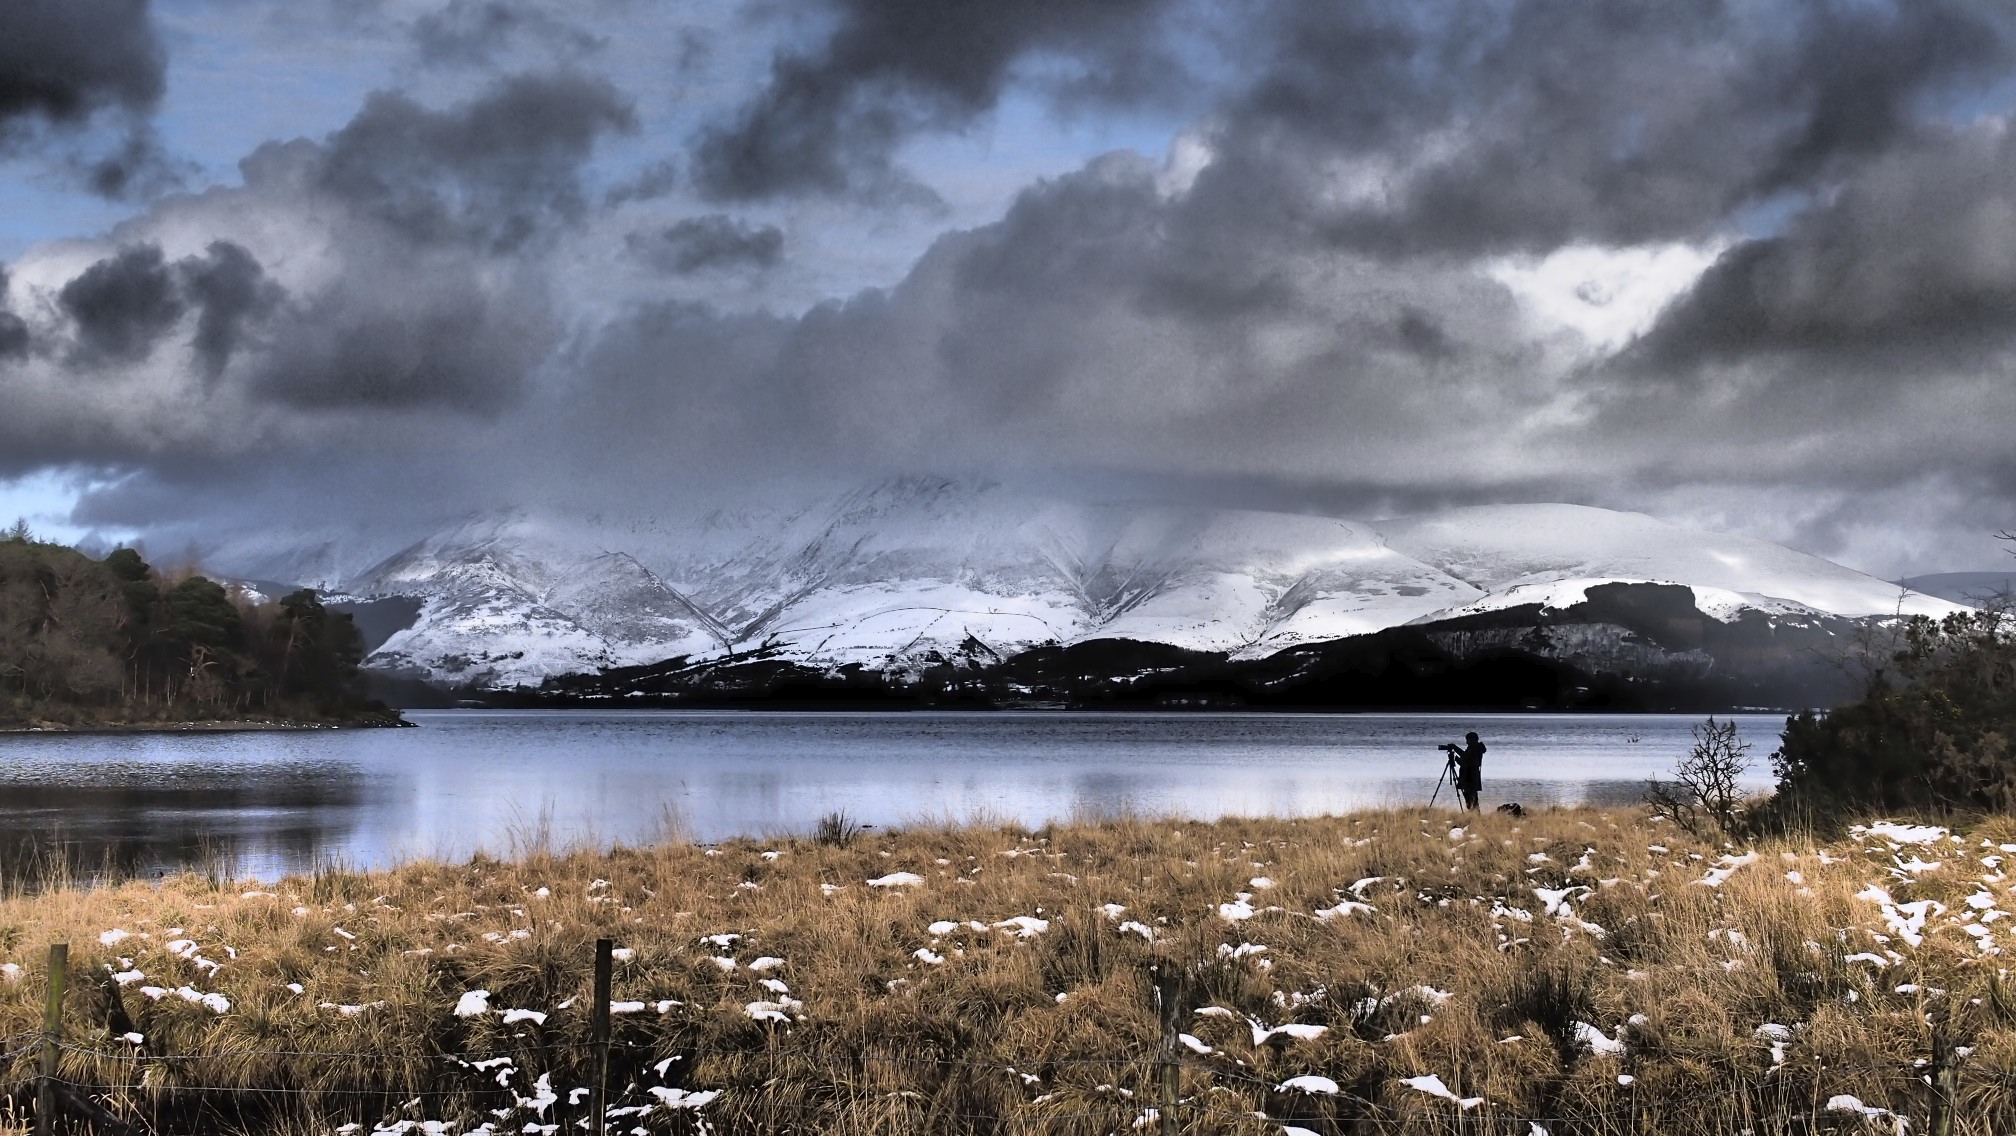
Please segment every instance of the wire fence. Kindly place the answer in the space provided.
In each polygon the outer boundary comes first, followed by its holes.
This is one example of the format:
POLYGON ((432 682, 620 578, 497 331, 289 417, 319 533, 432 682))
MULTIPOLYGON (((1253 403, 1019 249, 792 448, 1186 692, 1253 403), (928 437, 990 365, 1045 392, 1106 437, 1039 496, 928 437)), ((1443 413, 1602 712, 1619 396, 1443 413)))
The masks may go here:
POLYGON ((926 1039, 889 1037, 872 1047, 814 1044, 779 1029, 743 1036, 743 1044, 690 1044, 691 1035, 637 1021, 615 1038, 607 999, 598 999, 587 1039, 502 1038, 483 1048, 393 1052, 283 1045, 156 1053, 135 1034, 66 1037, 60 981, 52 985, 44 1030, 0 1036, 0 1132, 89 1133, 117 1136, 226 1133, 439 1136, 773 1133, 1084 1133, 1465 1136, 1807 1135, 1834 1132, 1982 1136, 2016 1132, 2016 1070, 1976 1060, 1936 1032, 1927 1038, 1927 1057, 1888 1061, 1787 1060, 1766 1068, 1688 1064, 1690 1082, 1676 1083, 1673 1063, 1589 1057, 1580 1077, 1557 1071, 1551 1083, 1521 1085, 1522 1109, 1495 1098, 1486 1075, 1467 1080, 1463 1070, 1397 1079, 1369 1062, 1284 1078, 1224 1049, 1198 1053, 1178 1044, 1177 1012, 1157 1001, 1164 1028, 1156 1040, 1115 1036, 1113 1055, 981 1059, 926 1051, 926 1039))
MULTIPOLYGON (((1964 1088, 2016 1083, 2016 1072, 1962 1066, 1949 1112, 1939 1116, 1933 1071, 1917 1063, 1853 1064, 1797 1069, 1645 1100, 1621 1083, 1608 1101, 1530 1115, 1491 1102, 1402 1089, 1404 1103, 1322 1083, 1307 1090, 1224 1063, 1150 1055, 998 1062, 896 1054, 773 1049, 736 1052, 612 1042, 630 1075, 658 1066, 661 1074, 613 1084, 603 1120, 606 1130, 629 1133, 824 1131, 995 1131, 1429 1133, 1571 1136, 1676 1132, 1942 1132, 1983 1134, 2016 1131, 2016 1118, 2002 1108, 1970 1113, 1964 1088), (723 1081, 690 1075, 708 1062, 731 1068, 723 1081), (898 1083, 862 1075, 863 1067, 907 1073, 898 1083)), ((594 1044, 540 1046, 520 1052, 442 1052, 424 1059, 342 1050, 285 1049, 154 1055, 56 1041, 64 1116, 37 1130, 154 1133, 262 1130, 260 1124, 334 1133, 485 1133, 594 1130, 583 1107, 589 1086, 570 1081, 589 1068, 594 1044), (348 1063, 320 1084, 242 1083, 202 1077, 202 1065, 234 1065, 278 1057, 312 1070, 317 1062, 348 1063), (74 1108, 79 1096, 96 1108, 74 1108)), ((19 1118, 43 1079, 16 1064, 43 1053, 48 1038, 8 1038, 0 1090, 19 1118)))

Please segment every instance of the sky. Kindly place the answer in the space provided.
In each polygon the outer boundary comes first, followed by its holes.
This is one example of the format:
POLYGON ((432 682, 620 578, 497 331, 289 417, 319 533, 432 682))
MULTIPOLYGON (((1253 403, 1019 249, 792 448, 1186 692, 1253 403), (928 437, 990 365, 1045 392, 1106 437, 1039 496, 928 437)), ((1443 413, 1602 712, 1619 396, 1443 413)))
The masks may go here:
POLYGON ((17 0, 0 6, 0 511, 50 535, 202 550, 240 538, 413 537, 468 513, 519 507, 651 516, 905 473, 1000 479, 1072 491, 1381 517, 1484 502, 1569 501, 1770 539, 1883 576, 2006 566, 1996 533, 2016 527, 2016 9, 2001 0, 791 0, 17 0))

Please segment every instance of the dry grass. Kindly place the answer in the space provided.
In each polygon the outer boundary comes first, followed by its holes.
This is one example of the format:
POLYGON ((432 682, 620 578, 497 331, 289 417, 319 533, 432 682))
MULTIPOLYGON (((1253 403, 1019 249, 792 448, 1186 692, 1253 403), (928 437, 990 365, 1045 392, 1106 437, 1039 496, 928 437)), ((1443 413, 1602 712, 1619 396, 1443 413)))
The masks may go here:
MULTIPOLYGON (((574 1129, 584 1110, 593 940, 608 935, 633 953, 616 966, 615 1000, 648 1004, 616 1018, 610 1102, 627 1110, 611 1132, 1129 1132, 1159 1100, 1154 975, 1175 983, 1181 1043, 1176 1115, 1182 1132, 1411 1131, 1572 1132, 1859 1131, 1861 1117, 1822 1106, 1839 1093, 1924 1121, 1929 1092, 1918 1076, 1935 1028, 1967 1047, 1958 1133, 2016 1129, 2016 1003, 2000 948, 2016 943, 2003 820, 1921 846, 1873 836, 1821 846, 1703 847, 1633 811, 1559 810, 1517 818, 1404 810, 1333 818, 1199 822, 1118 818, 1040 829, 975 825, 864 834, 840 846, 805 840, 555 854, 530 841, 511 862, 417 863, 374 874, 333 870, 256 887, 191 875, 158 883, 61 890, 0 901, 0 957, 21 967, 0 989, 0 1033, 9 1051, 34 1044, 48 943, 72 944, 63 1075, 151 1131, 321 1133, 350 1122, 455 1121, 454 1133, 574 1129), (1467 1110, 1404 1083, 1429 1074, 1479 1104, 1467 1110), (1319 1037, 1254 1040, 1256 1030, 1294 1023, 1325 1026, 1319 1037), (671 1089, 720 1094, 697 1109, 666 1106, 671 1089), (1278 1087, 1305 1074, 1335 1081, 1336 1095, 1278 1087), (487 989, 489 1012, 458 1017, 458 1001, 487 989), (898 871, 922 877, 914 886, 868 886, 898 871), (228 998, 222 1014, 174 991, 228 998), (1763 1025, 1785 1026, 1777 1059, 1763 1025), (505 1024, 507 1008, 547 1014, 505 1024)), ((0 1066, 10 1084, 33 1075, 32 1050, 0 1066)))

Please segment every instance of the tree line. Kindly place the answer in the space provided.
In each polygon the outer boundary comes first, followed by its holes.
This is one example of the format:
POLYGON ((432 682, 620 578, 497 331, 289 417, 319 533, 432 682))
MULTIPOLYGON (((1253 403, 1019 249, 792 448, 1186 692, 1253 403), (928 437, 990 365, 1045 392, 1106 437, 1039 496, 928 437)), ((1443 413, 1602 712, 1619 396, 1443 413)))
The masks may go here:
POLYGON ((1672 781, 1653 780, 1645 800, 1658 813, 1696 832, 1746 836, 1829 827, 1868 815, 2016 814, 2016 608, 2005 594, 1977 608, 1936 619, 1919 615, 1877 627, 1881 640, 1862 645, 1858 695, 1824 711, 1808 710, 1787 718, 1780 745, 1770 758, 1777 785, 1772 798, 1746 804, 1740 782, 1749 769, 1748 744, 1737 737, 1735 722, 1710 720, 1695 729, 1696 745, 1676 766, 1672 781))
POLYGON ((364 695, 361 672, 362 640, 349 615, 329 610, 313 589, 302 589, 273 602, 247 590, 227 587, 196 572, 160 572, 132 548, 119 548, 100 560, 63 545, 36 540, 22 523, 0 536, 0 722, 86 724, 245 718, 350 721, 397 718, 364 695))

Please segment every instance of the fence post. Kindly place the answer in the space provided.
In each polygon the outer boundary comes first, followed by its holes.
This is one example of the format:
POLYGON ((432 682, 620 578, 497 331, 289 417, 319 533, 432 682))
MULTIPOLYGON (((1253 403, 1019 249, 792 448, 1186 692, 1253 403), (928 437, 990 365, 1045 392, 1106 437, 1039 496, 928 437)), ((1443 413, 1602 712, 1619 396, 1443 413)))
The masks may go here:
POLYGON ((50 1136, 54 1131, 54 1120, 57 1109, 55 1077, 57 1072, 62 1023, 62 1002, 67 971, 67 942, 50 945, 48 957, 47 996, 45 1008, 37 1089, 36 1136, 50 1136))
POLYGON ((1158 1125, 1162 1136, 1175 1136, 1179 1129, 1176 1112, 1180 1082, 1180 1069, 1177 1063, 1178 1034, 1180 1025, 1179 1008, 1179 984, 1176 975, 1164 973, 1164 967, 1151 967, 1154 1000, 1160 1031, 1158 1072, 1159 1092, 1158 1125))
POLYGON ((598 938, 595 945, 594 996, 591 1015, 593 1075, 591 1102, 592 1111, 590 1130, 593 1136, 606 1136, 606 1095, 610 1050, 613 955, 613 939, 598 938))
POLYGON ((1931 1111, 1928 1129, 1929 1136, 1952 1136, 1953 1116, 1957 1101, 1957 1073, 1955 1057, 1950 1042, 1943 1029, 1934 1026, 1931 1039, 1932 1060, 1931 1095, 1931 1111))

